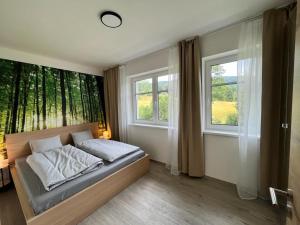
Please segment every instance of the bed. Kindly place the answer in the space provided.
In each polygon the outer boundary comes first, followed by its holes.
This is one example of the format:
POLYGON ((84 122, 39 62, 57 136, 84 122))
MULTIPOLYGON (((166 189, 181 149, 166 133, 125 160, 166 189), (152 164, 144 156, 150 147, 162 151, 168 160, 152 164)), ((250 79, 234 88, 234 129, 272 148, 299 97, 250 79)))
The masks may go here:
POLYGON ((27 142, 31 139, 38 139, 56 135, 60 135, 63 144, 69 144, 73 142, 69 133, 90 129, 94 137, 98 136, 98 123, 90 123, 84 124, 31 132, 6 135, 6 142, 9 161, 11 165, 11 171, 19 199, 26 221, 28 225, 56 224, 57 225, 77 224, 83 219, 129 185, 145 174, 149 169, 149 155, 145 154, 141 151, 136 152, 118 160, 112 164, 107 161, 102 169, 95 171, 69 182, 65 185, 59 187, 50 192, 44 192, 38 179, 28 167, 24 158, 30 153, 30 148, 27 142), (34 182, 29 181, 29 176, 34 182))

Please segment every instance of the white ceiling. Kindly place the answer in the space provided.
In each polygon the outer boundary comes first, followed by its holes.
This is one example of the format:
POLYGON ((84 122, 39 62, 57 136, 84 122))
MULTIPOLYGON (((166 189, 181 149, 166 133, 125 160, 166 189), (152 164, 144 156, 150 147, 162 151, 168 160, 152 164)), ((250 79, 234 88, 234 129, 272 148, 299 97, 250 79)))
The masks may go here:
POLYGON ((125 62, 136 57, 155 51, 173 44, 179 40, 197 34, 203 34, 209 31, 214 30, 248 17, 256 15, 267 9, 287 3, 287 0, 0 0, 0 45, 7 47, 73 62, 89 66, 106 67, 116 64, 125 62), (106 9, 113 10, 119 13, 123 18, 123 25, 117 29, 111 29, 104 26, 99 19, 99 13, 106 9))

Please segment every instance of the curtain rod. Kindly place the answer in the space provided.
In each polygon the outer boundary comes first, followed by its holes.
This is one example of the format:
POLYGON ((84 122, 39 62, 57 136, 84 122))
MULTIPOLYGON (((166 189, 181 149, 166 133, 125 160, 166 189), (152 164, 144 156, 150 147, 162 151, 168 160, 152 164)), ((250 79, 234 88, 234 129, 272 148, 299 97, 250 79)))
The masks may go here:
MULTIPOLYGON (((250 17, 244 18, 238 21, 232 23, 225 26, 223 26, 214 30, 207 32, 203 34, 199 35, 201 37, 209 35, 217 32, 228 28, 244 22, 255 20, 261 18, 262 18, 263 15, 262 14, 258 14, 258 15, 250 17)), ((191 36, 187 38, 186 38, 182 40, 189 41, 195 38, 198 35, 194 35, 192 36, 191 36)))
MULTIPOLYGON (((224 29, 228 28, 241 23, 254 20, 259 19, 263 17, 263 12, 260 12, 260 13, 254 16, 248 17, 227 25, 214 30, 208 32, 201 35, 202 36, 204 36, 212 34, 224 29)), ((280 6, 279 6, 274 9, 279 9, 288 7, 292 4, 298 3, 296 2, 298 1, 294 1, 294 0, 290 2, 280 6)))
POLYGON ((214 30, 208 32, 201 35, 202 36, 206 36, 217 32, 223 30, 241 23, 254 20, 262 18, 263 15, 261 14, 254 16, 241 19, 241 20, 234 22, 225 26, 223 26, 214 30))

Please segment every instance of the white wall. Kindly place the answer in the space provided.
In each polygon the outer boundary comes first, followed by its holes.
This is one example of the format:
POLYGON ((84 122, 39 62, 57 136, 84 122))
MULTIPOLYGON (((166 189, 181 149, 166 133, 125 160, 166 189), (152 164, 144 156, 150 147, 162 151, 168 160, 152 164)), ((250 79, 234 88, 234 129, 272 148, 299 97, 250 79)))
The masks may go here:
POLYGON ((165 128, 146 127, 131 125, 128 131, 129 143, 139 146, 146 152, 150 154, 151 158, 157 161, 162 162, 166 162, 167 158, 167 152, 168 144, 167 140, 168 136, 168 130, 165 128))
MULTIPOLYGON (((233 183, 236 183, 236 177, 238 153, 238 139, 234 137, 206 134, 204 135, 205 157, 205 165, 206 175, 222 180, 233 183)), ((144 127, 131 125, 129 128, 129 142, 142 147, 146 152, 150 154, 153 159, 162 162, 166 162, 167 152, 167 143, 168 133, 167 129, 148 127, 144 127)), ((203 57, 231 50, 238 48, 238 40, 240 25, 235 25, 201 37, 201 53, 203 57)), ((127 65, 127 74, 131 75, 156 69, 166 67, 168 64, 168 49, 162 49, 162 50, 128 62, 127 65)))
POLYGON ((168 65, 168 49, 163 49, 161 50, 153 53, 136 59, 130 61, 126 63, 126 72, 128 75, 132 75, 140 73, 157 69, 167 67, 168 65))
POLYGON ((235 184, 237 180, 238 158, 238 138, 236 137, 225 136, 219 135, 205 134, 204 137, 205 159, 205 174, 208 176, 235 184))
POLYGON ((227 51, 233 50, 238 48, 239 34, 240 28, 240 24, 236 24, 236 25, 225 28, 209 34, 205 35, 201 37, 201 53, 202 57, 204 57, 220 53, 227 51))
POLYGON ((17 61, 27 63, 40 65, 47 66, 55 68, 67 70, 84 73, 96 75, 101 75, 102 73, 102 68, 92 67, 71 62, 63 60, 56 59, 45 56, 30 53, 17 50, 0 46, 0 58, 5 59, 17 61))

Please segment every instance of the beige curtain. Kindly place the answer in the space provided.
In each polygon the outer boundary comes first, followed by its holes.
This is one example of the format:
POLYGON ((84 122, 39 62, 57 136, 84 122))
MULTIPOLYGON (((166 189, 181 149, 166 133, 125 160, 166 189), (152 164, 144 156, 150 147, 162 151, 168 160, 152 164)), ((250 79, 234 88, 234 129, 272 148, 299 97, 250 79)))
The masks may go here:
POLYGON ((107 128, 111 135, 111 139, 115 140, 119 140, 119 132, 118 111, 118 97, 119 75, 119 67, 115 67, 104 71, 104 86, 105 106, 106 116, 107 128))
POLYGON ((269 193, 268 189, 270 186, 285 190, 287 187, 288 176, 289 156, 290 125, 291 111, 291 100, 293 73, 294 51, 295 26, 296 10, 295 5, 293 4, 287 7, 279 9, 274 9, 266 11, 263 16, 263 48, 262 71, 262 105, 261 128, 261 148, 260 171, 260 196, 264 198, 269 198, 269 193), (285 123, 289 124, 287 129, 281 126, 285 123))
POLYGON ((200 97, 201 89, 200 80, 200 54, 199 37, 194 38, 194 39, 186 41, 186 40, 179 42, 179 55, 180 59, 179 72, 179 86, 180 98, 179 108, 178 149, 178 159, 179 171, 190 176, 199 177, 204 176, 204 160, 203 139, 203 135, 201 130, 200 97))

